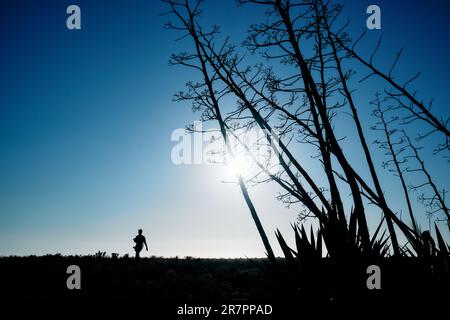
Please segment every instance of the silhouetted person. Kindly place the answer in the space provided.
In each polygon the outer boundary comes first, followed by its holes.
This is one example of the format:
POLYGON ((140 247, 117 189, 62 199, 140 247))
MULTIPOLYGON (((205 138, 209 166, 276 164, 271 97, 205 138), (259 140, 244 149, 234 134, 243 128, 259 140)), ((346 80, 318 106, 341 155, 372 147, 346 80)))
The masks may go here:
POLYGON ((145 236, 142 235, 142 229, 139 229, 138 231, 138 235, 132 240, 137 244, 132 248, 134 248, 136 253, 135 257, 138 258, 140 258, 140 252, 143 248, 143 245, 145 245, 146 249, 146 251, 148 251, 148 247, 147 245, 145 236))

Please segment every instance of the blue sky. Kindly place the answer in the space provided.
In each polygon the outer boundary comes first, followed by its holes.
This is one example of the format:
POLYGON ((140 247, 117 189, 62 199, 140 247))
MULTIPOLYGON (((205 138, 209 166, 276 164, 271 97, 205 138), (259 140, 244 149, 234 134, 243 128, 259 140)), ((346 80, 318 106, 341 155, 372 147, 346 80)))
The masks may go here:
MULTIPOLYGON (((186 49, 188 42, 173 42, 177 35, 161 27, 168 18, 158 16, 165 8, 159 1, 47 1, 1 1, 0 11, 0 255, 60 253, 69 254, 85 254, 99 251, 131 253, 131 239, 140 226, 149 239, 151 254, 169 256, 179 255, 222 257, 262 256, 264 251, 244 202, 236 185, 220 183, 230 175, 226 169, 207 166, 175 166, 169 156, 174 143, 170 139, 171 133, 196 119, 189 106, 172 102, 172 95, 195 75, 185 70, 168 66, 169 54, 186 49), (82 30, 70 31, 66 28, 66 7, 73 3, 79 5, 82 13, 82 30)), ((405 79, 416 71, 424 72, 416 85, 423 97, 435 99, 435 113, 448 116, 447 102, 450 97, 448 85, 450 46, 448 42, 449 21, 446 16, 450 9, 447 1, 377 1, 344 1, 346 14, 352 18, 352 29, 358 32, 365 26, 365 9, 370 4, 378 4, 382 10, 383 49, 380 53, 380 61, 391 61, 395 50, 403 46, 406 52, 397 74, 405 79)), ((204 24, 216 23, 238 43, 244 38, 247 27, 262 14, 251 7, 236 8, 233 1, 210 1, 205 4, 204 24)), ((274 243, 273 230, 278 227, 289 235, 289 223, 295 220, 296 213, 273 200, 274 190, 267 186, 251 190, 257 209, 274 243)), ((441 159, 428 158, 441 186, 448 186, 449 178, 446 162, 441 159)), ((381 31, 372 31, 362 49, 372 48, 381 31)), ((361 97, 372 92, 370 87, 358 93, 361 97)), ((363 118, 370 121, 369 112, 361 112, 363 118)), ((393 181, 386 188, 398 188, 393 181)), ((356 152, 352 159, 357 163, 359 156, 356 152)))

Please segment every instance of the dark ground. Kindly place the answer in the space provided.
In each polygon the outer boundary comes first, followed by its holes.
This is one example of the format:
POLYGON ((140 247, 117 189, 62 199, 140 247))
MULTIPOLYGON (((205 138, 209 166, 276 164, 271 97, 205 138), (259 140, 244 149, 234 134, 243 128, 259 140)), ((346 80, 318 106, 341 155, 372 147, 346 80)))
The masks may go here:
MULTIPOLYGON (((128 257, 72 256, 51 255, 38 257, 0 257, 0 273, 1 303, 7 304, 12 301, 25 305, 32 301, 42 303, 69 305, 88 302, 100 306, 106 301, 113 304, 140 308, 152 312, 164 312, 175 316, 178 306, 207 304, 219 307, 223 304, 270 304, 274 306, 274 314, 290 314, 309 307, 322 312, 327 308, 340 305, 346 310, 367 305, 378 308, 390 304, 396 306, 445 306, 450 300, 450 287, 448 278, 437 275, 429 263, 425 264, 415 259, 389 260, 381 261, 382 279, 382 290, 366 290, 365 286, 367 275, 361 273, 360 285, 363 289, 359 292, 353 292, 351 285, 347 285, 349 275, 344 273, 328 272, 331 266, 325 259, 318 270, 312 270, 299 281, 285 269, 278 273, 278 278, 274 277, 264 269, 265 259, 228 259, 164 258, 154 257, 137 260, 128 257), (66 272, 68 265, 78 265, 81 270, 81 290, 67 290, 66 281, 69 276, 66 272), (341 284, 343 291, 339 292, 330 287, 341 284), (298 283, 305 283, 303 289, 298 283)), ((261 319, 261 317, 223 316, 217 319, 261 319)), ((279 319, 273 315, 265 319, 279 319)), ((169 319, 168 315, 157 319, 169 319)), ((190 317, 177 319, 198 319, 190 317)), ((286 262, 280 258, 281 265, 286 262)))
POLYGON ((135 298, 166 300, 202 300, 245 299, 251 297, 262 299, 271 297, 270 286, 270 281, 257 266, 258 260, 236 259, 161 258, 155 257, 136 259, 132 258, 118 258, 87 256, 80 257, 74 256, 63 257, 56 255, 37 257, 6 257, 0 258, 0 281, 3 291, 7 291, 10 298, 42 299, 89 298, 137 299, 135 298), (66 281, 69 276, 66 272, 68 265, 78 265, 81 270, 81 290, 67 290, 66 281))

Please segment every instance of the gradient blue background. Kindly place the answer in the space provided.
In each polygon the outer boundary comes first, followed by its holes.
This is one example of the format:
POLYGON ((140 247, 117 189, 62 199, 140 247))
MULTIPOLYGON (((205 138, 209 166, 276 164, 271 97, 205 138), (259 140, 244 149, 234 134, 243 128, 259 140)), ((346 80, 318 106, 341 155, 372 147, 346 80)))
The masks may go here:
MULTIPOLYGON (((189 166, 175 166, 171 161, 170 152, 175 143, 169 140, 173 130, 183 127, 197 118, 187 105, 172 103, 172 94, 181 89, 194 75, 183 69, 167 66, 170 53, 184 50, 190 43, 185 41, 173 42, 178 35, 161 27, 168 18, 157 16, 166 9, 160 1, 1 1, 0 10, 0 255, 60 253, 67 254, 86 254, 98 251, 132 253, 131 239, 140 226, 149 239, 151 254, 167 256, 199 256, 222 257, 263 256, 264 250, 237 186, 220 183, 231 176, 227 170, 205 165, 189 166), (82 12, 82 30, 70 31, 66 28, 66 7, 71 4, 79 5, 82 12)), ((448 39, 450 6, 448 1, 378 1, 344 1, 346 14, 352 19, 351 28, 358 34, 365 26, 367 5, 376 4, 382 8, 382 31, 384 38, 378 61, 382 66, 391 61, 395 50, 403 46, 406 50, 396 76, 404 79, 420 70, 422 75, 415 85, 421 97, 435 99, 435 114, 448 116, 450 58, 450 45, 448 39)), ((238 43, 244 38, 248 26, 260 17, 261 11, 248 6, 237 9, 233 1, 210 1, 205 4, 204 24, 217 24, 238 43)), ((251 193, 271 240, 276 226, 289 235, 289 223, 295 221, 296 212, 285 208, 274 200, 272 186, 251 189, 251 193)), ((446 160, 439 156, 426 158, 441 187, 448 187, 449 175, 446 160)), ((398 185, 395 179, 380 169, 391 203, 398 201, 398 185)), ((368 50, 374 46, 381 32, 372 30, 362 47, 368 50)), ((370 110, 359 110, 363 119, 370 121, 370 110)), ((357 164, 361 154, 354 152, 350 158, 357 164)), ((374 94, 370 87, 356 95, 374 94)), ((353 136, 354 132, 349 129, 341 135, 353 136)), ((427 228, 426 219, 421 219, 421 224, 427 228)), ((377 162, 381 163, 382 157, 376 156, 377 162)), ((367 132, 371 140, 373 133, 367 132)))

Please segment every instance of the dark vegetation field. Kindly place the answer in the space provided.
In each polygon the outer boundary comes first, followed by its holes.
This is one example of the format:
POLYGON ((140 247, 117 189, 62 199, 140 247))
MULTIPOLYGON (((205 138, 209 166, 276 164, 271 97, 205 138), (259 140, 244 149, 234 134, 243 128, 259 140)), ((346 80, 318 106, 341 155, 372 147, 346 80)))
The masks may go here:
POLYGON ((381 269, 382 290, 368 290, 366 286, 366 266, 372 262, 361 262, 358 269, 354 261, 345 268, 337 267, 327 259, 322 259, 313 266, 296 266, 294 273, 285 259, 278 259, 279 271, 264 259, 213 259, 183 258, 166 258, 154 257, 137 260, 126 257, 110 257, 98 254, 91 256, 64 256, 56 255, 20 257, 0 257, 0 280, 3 298, 15 299, 50 300, 57 299, 68 300, 89 299, 137 299, 169 301, 277 301, 296 300, 297 304, 304 300, 321 300, 328 303, 343 301, 347 298, 355 298, 369 301, 383 299, 449 299, 449 279, 444 269, 444 265, 438 259, 422 260, 416 258, 386 259, 377 262, 381 269), (67 290, 66 281, 69 276, 66 272, 67 267, 74 264, 81 268, 81 290, 67 290))
POLYGON ((0 266, 1 280, 3 292, 12 298, 49 299, 96 298, 100 299, 107 298, 132 299, 139 298, 165 300, 243 299, 253 297, 264 298, 271 294, 269 289, 270 281, 257 267, 254 262, 246 259, 229 259, 163 258, 155 257, 138 259, 123 257, 118 258, 104 257, 98 254, 94 256, 71 256, 65 257, 57 255, 21 257, 8 257, 0 258, 0 266), (66 271, 67 267, 74 264, 81 268, 81 290, 67 290, 66 281, 69 275, 66 271))

